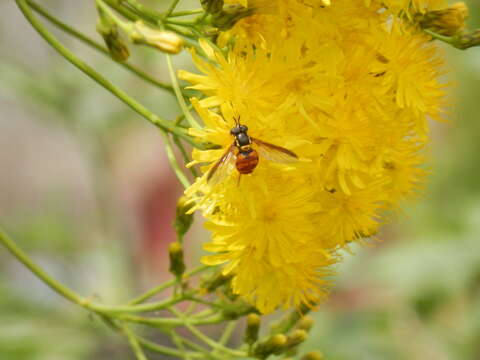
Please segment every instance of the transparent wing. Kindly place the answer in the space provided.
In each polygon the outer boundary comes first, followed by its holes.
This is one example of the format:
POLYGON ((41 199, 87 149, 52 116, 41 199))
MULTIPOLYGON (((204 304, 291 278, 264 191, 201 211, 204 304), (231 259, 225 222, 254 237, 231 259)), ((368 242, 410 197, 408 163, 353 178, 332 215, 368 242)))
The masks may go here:
POLYGON ((207 181, 209 185, 213 186, 219 183, 228 177, 232 173, 235 168, 235 162, 236 158, 235 153, 235 146, 232 144, 223 155, 215 164, 209 171, 207 177, 207 181))
POLYGON ((260 156, 270 161, 284 164, 293 163, 298 161, 298 156, 291 151, 282 147, 271 144, 257 139, 251 138, 253 142, 257 145, 257 151, 259 152, 260 156))

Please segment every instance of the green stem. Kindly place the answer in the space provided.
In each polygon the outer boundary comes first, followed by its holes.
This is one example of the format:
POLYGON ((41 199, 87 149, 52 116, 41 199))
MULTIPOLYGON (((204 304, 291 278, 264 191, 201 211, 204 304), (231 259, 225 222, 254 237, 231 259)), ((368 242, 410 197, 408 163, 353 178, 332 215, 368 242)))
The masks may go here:
POLYGON ((29 258, 29 256, 21 250, 7 234, 0 228, 0 243, 5 246, 12 255, 23 264, 36 276, 54 291, 63 297, 74 303, 86 308, 91 308, 88 300, 83 298, 72 290, 66 287, 52 278, 48 274, 29 258))
POLYGON ((67 60, 79 69, 122 101, 132 109, 152 123, 165 131, 173 133, 195 146, 195 142, 184 131, 177 128, 167 121, 154 114, 142 105, 130 97, 124 92, 116 87, 100 74, 88 65, 78 58, 58 41, 54 36, 39 23, 32 13, 28 5, 27 0, 15 0, 20 9, 26 18, 40 35, 57 51, 67 60))
MULTIPOLYGON (((179 148, 184 160, 184 163, 187 164, 190 162, 190 158, 184 146, 178 137, 174 136, 173 135, 173 140, 177 146, 179 148)), ((189 168, 190 171, 195 178, 198 177, 198 173, 196 169, 193 166, 189 168)))
MULTIPOLYGON (((141 337, 137 336, 138 341, 144 348, 157 353, 170 356, 174 356, 179 358, 183 358, 183 353, 180 351, 169 348, 155 343, 141 337)), ((204 354, 201 354, 193 352, 188 352, 189 357, 194 358, 202 358, 204 354)))
POLYGON ((204 325, 217 324, 225 320, 223 316, 219 315, 213 316, 209 318, 203 319, 197 319, 192 317, 188 319, 184 318, 180 319, 172 318, 156 318, 144 317, 126 314, 117 314, 116 317, 121 320, 136 323, 157 327, 168 327, 183 326, 192 325, 190 326, 199 325, 204 325))
POLYGON ((172 13, 169 16, 169 18, 186 16, 199 14, 203 14, 204 12, 204 11, 201 7, 200 9, 183 11, 180 11, 172 13))
POLYGON ((227 324, 221 337, 218 342, 222 345, 226 345, 228 342, 237 324, 237 321, 233 320, 234 321, 231 321, 227 324))
POLYGON ((176 158, 173 150, 173 146, 171 138, 166 134, 162 132, 163 138, 164 136, 165 144, 166 154, 171 166, 175 173, 178 179, 185 189, 189 187, 191 185, 188 179, 185 175, 180 167, 176 158))
POLYGON ((173 87, 176 96, 183 113, 185 116, 191 127, 197 128, 201 128, 200 126, 193 117, 189 111, 186 103, 180 88, 172 63, 171 56, 167 54, 166 56, 168 68, 173 87))
POLYGON ((169 7, 165 13, 163 17, 165 19, 169 17, 170 15, 175 9, 179 1, 180 0, 173 0, 169 6, 169 7))
POLYGON ((246 356, 246 353, 242 351, 232 350, 213 340, 204 334, 193 325, 197 325, 186 319, 184 315, 173 307, 172 306, 169 310, 182 321, 183 325, 195 336, 200 340, 214 349, 225 353, 233 356, 237 356, 242 357, 246 356))
POLYGON ((121 329, 127 338, 134 353, 137 360, 147 360, 147 359, 135 335, 134 334, 127 325, 123 324, 119 326, 121 327, 121 329))
MULTIPOLYGON (((27 1, 30 7, 35 11, 60 29, 98 51, 111 58, 110 53, 107 49, 98 43, 79 32, 63 22, 56 18, 39 5, 30 0, 27 1)), ((116 62, 125 68, 149 83, 163 89, 168 91, 174 94, 173 88, 171 85, 163 83, 151 77, 146 73, 139 69, 127 63, 123 62, 116 62)))
POLYGON ((163 14, 155 10, 148 8, 139 2, 135 0, 122 0, 126 3, 137 12, 140 16, 148 18, 151 21, 158 21, 162 18, 163 14))
MULTIPOLYGON (((143 294, 131 300, 127 305, 135 305, 143 302, 149 299, 157 294, 162 291, 176 284, 176 280, 172 279, 160 285, 149 290, 143 294)), ((210 267, 206 265, 202 265, 184 274, 183 279, 185 280, 198 274, 210 268, 210 267)))

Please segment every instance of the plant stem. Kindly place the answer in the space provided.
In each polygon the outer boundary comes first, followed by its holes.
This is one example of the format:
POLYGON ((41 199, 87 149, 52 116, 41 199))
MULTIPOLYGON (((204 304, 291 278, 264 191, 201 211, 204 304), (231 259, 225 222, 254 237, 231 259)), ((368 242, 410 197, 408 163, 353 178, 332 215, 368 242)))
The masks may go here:
POLYGON ((23 252, 5 232, 0 227, 0 243, 5 246, 12 255, 23 264, 36 276, 54 291, 63 297, 74 303, 86 308, 91 308, 88 300, 83 298, 72 290, 66 287, 51 277, 35 263, 30 258, 27 254, 23 252))
POLYGON ((179 319, 173 318, 162 318, 144 317, 126 314, 117 314, 116 317, 121 320, 130 322, 134 323, 138 323, 161 328, 170 327, 193 325, 204 325, 217 324, 225 320, 223 316, 219 315, 213 316, 209 318, 205 319, 198 319, 191 317, 189 319, 183 318, 179 319))
MULTIPOLYGON (((39 5, 30 0, 27 1, 30 7, 35 11, 60 29, 86 44, 98 51, 111 58, 110 53, 107 49, 98 43, 66 24, 61 21, 49 13, 43 8, 39 5)), ((174 94, 173 88, 170 84, 163 83, 151 77, 146 73, 130 64, 123 62, 116 62, 149 83, 163 89, 168 91, 174 94)))
MULTIPOLYGON (((184 160, 184 164, 188 164, 190 162, 190 158, 184 146, 180 140, 177 136, 173 136, 173 140, 179 149, 182 154, 184 160)), ((190 171, 195 178, 198 177, 198 173, 196 169, 193 166, 189 168, 190 171)))
MULTIPOLYGON (((162 291, 176 284, 176 280, 172 279, 160 285, 149 290, 143 294, 131 300, 127 305, 135 305, 143 302, 149 299, 157 294, 162 291)), ((184 274, 183 279, 186 280, 190 277, 192 277, 210 268, 210 267, 206 265, 202 265, 184 274)))
POLYGON ((172 12, 173 12, 177 5, 179 1, 180 0, 173 0, 169 6, 169 7, 165 13, 163 17, 165 19, 169 17, 172 12))
POLYGON ((237 321, 233 320, 227 324, 221 337, 218 342, 222 345, 226 345, 228 342, 237 324, 237 321))
MULTIPOLYGON (((179 358, 183 358, 183 353, 180 351, 169 348, 155 343, 141 337, 137 336, 138 341, 144 348, 157 353, 170 356, 174 356, 179 358)), ((199 358, 203 357, 203 355, 198 353, 192 352, 188 352, 189 357, 194 358, 199 358)))
POLYGON ((71 63, 122 101, 132 109, 155 125, 164 130, 175 134, 195 146, 195 142, 182 130, 174 126, 169 122, 152 113, 146 108, 111 83, 105 78, 88 65, 78 58, 58 41, 43 25, 39 23, 32 13, 28 5, 27 0, 15 0, 25 17, 35 29, 48 43, 71 63))
POLYGON ((171 138, 166 133, 162 132, 163 138, 164 136, 165 144, 166 154, 171 166, 175 173, 178 179, 185 189, 189 187, 191 185, 189 181, 181 169, 176 158, 173 150, 173 146, 171 138))
POLYGON ((169 18, 186 16, 200 14, 204 13, 204 10, 201 8, 194 10, 180 11, 172 13, 169 16, 169 18))
POLYGON ((137 339, 134 334, 126 324, 121 324, 123 325, 120 325, 122 332, 124 333, 128 340, 137 360, 147 360, 147 359, 137 339))
POLYGON ((238 356, 242 357, 247 355, 242 351, 232 350, 213 340, 204 334, 193 325, 197 325, 186 319, 184 315, 173 307, 172 306, 169 310, 176 316, 181 320, 184 325, 192 334, 215 350, 221 351, 227 354, 234 356, 238 356))
POLYGON ((193 117, 190 112, 183 96, 175 73, 173 67, 171 56, 167 54, 166 56, 168 68, 173 87, 176 96, 183 113, 185 116, 191 127, 197 128, 201 128, 200 126, 193 117))

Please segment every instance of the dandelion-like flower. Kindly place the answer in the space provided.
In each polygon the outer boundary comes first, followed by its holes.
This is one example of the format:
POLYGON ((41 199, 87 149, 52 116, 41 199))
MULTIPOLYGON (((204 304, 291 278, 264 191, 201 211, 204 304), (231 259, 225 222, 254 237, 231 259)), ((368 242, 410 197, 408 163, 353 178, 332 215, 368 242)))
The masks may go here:
MULTIPOLYGON (((204 257, 206 265, 224 265, 224 273, 233 274, 232 289, 265 313, 284 307, 315 304, 325 297, 331 273, 330 266, 339 260, 338 251, 354 241, 361 242, 375 234, 387 220, 386 210, 398 209, 401 200, 414 196, 425 175, 423 151, 428 140, 428 118, 441 119, 444 106, 444 84, 439 80, 443 74, 441 56, 434 45, 402 16, 390 17, 408 8, 405 1, 388 1, 391 8, 381 11, 384 2, 356 0, 333 0, 330 5, 322 1, 279 0, 268 4, 260 0, 251 0, 245 5, 258 9, 255 14, 241 20, 229 31, 221 34, 218 40, 220 46, 228 46, 226 54, 215 49, 205 41, 200 42, 206 57, 191 53, 201 74, 180 71, 179 76, 205 95, 200 99, 192 99, 192 103, 205 124, 205 128, 189 130, 199 142, 217 145, 214 149, 193 151, 193 164, 204 163, 204 174, 185 192, 193 204, 192 211, 202 210, 213 239, 204 249, 214 254, 204 257), (238 117, 250 136, 286 149, 296 154, 300 161, 287 164, 278 164, 260 155, 258 167, 249 175, 240 175, 233 166, 221 166, 226 175, 219 181, 209 181, 209 173, 235 141, 230 131, 238 117)), ((408 6, 420 11, 436 6, 439 1, 408 1, 408 6)))

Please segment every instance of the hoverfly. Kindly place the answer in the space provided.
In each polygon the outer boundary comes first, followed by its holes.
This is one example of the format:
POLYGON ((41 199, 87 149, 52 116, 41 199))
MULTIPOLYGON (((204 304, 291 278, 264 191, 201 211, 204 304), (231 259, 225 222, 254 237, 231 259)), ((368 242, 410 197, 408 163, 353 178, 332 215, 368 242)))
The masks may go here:
POLYGON ((240 124, 239 119, 235 118, 236 125, 230 130, 230 134, 234 137, 233 143, 209 171, 207 175, 207 182, 212 185, 218 183, 229 175, 236 168, 240 175, 248 174, 252 173, 257 166, 260 156, 272 162, 281 163, 292 163, 298 161, 298 157, 294 152, 279 146, 271 144, 249 136, 248 133, 248 127, 240 124))

